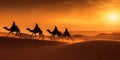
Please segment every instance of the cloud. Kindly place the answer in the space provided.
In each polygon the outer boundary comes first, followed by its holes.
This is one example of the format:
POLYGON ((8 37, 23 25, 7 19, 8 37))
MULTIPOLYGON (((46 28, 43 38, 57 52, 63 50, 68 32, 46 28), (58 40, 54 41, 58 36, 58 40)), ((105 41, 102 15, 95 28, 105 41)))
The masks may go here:
POLYGON ((50 6, 54 7, 58 6, 59 7, 69 6, 73 5, 78 4, 84 7, 85 5, 85 7, 88 6, 93 6, 97 4, 102 1, 103 2, 107 2, 111 0, 0 0, 0 7, 31 7, 35 6, 46 7, 50 6))
POLYGON ((46 11, 44 12, 50 11, 57 12, 55 11, 60 12, 68 12, 74 9, 79 9, 77 10, 81 9, 95 7, 101 6, 103 3, 108 3, 112 0, 0 0, 0 10, 9 11, 13 10, 11 11, 15 12, 19 11, 28 12, 35 9, 36 10, 37 9, 41 11, 42 10, 46 11))

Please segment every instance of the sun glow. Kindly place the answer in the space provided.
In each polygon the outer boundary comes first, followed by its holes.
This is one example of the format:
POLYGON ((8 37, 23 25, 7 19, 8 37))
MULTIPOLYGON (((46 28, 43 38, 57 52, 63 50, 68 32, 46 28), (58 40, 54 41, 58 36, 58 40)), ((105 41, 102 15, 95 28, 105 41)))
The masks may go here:
POLYGON ((110 13, 107 18, 109 18, 107 19, 111 22, 117 22, 119 17, 118 18, 118 14, 114 13, 110 13))

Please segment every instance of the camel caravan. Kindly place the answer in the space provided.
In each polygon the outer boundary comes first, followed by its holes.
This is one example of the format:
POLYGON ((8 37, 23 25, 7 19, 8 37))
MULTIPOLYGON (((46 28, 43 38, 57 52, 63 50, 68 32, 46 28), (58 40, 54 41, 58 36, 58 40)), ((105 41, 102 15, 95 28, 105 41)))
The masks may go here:
MULTIPOLYGON (((61 30, 60 32, 56 26, 55 27, 53 31, 52 31, 49 29, 45 30, 50 34, 51 34, 50 38, 51 40, 55 40, 55 37, 56 35, 58 39, 68 39, 66 40, 71 39, 72 41, 72 37, 67 28, 66 27, 64 33, 61 33, 61 30)), ((39 38, 43 39, 43 41, 45 37, 42 30, 40 29, 37 23, 34 25, 36 25, 34 29, 33 30, 29 28, 27 28, 25 29, 32 33, 30 37, 30 40, 32 37, 36 38, 38 36, 36 34, 38 33, 39 34, 39 38)), ((9 28, 5 26, 6 27, 2 27, 6 30, 10 32, 8 33, 7 38, 11 33, 13 36, 14 31, 16 33, 15 36, 22 37, 21 34, 20 30, 16 24, 15 23, 14 21, 12 25, 10 28, 9 28)))

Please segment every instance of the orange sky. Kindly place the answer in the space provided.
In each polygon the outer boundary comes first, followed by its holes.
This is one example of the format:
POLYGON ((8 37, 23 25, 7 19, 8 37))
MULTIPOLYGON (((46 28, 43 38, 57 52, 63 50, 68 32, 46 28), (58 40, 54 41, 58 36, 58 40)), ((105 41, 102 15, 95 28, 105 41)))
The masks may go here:
MULTIPOLYGON (((46 29, 49 28, 53 30, 54 26, 56 25, 62 31, 64 31, 65 26, 66 27, 70 29, 72 31, 90 30, 120 30, 120 25, 119 18, 114 22, 109 20, 109 18, 108 16, 112 13, 113 13, 119 16, 120 15, 119 8, 120 4, 119 6, 118 0, 112 0, 108 3, 109 2, 105 2, 98 0, 97 0, 98 2, 91 0, 91 1, 86 3, 82 5, 82 4, 73 4, 72 5, 71 0, 70 1, 64 2, 64 6, 62 2, 62 4, 57 3, 57 5, 51 5, 51 3, 49 7, 49 5, 44 5, 43 8, 41 4, 39 8, 38 5, 34 7, 27 7, 29 8, 24 7, 22 8, 18 6, 17 8, 10 8, 6 7, 4 8, 0 8, 1 9, 0 12, 0 31, 4 31, 7 32, 1 27, 6 26, 10 27, 12 23, 12 21, 15 21, 17 25, 18 25, 22 32, 27 33, 29 33, 25 28, 29 27, 33 29, 36 22, 37 23, 38 23, 42 30, 43 29, 45 33, 46 31, 46 29)), ((85 0, 87 1, 89 0, 85 0)))

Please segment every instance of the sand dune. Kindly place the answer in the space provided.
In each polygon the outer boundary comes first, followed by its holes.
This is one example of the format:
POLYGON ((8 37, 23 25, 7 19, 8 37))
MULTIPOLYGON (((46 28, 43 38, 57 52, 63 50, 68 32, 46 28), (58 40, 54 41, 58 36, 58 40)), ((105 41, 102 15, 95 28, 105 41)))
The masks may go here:
POLYGON ((43 40, 26 39, 12 38, 0 37, 0 60, 120 60, 120 42, 116 41, 102 41, 104 40, 100 41, 86 41, 78 43, 74 43, 70 44, 64 42, 43 40))
POLYGON ((107 41, 112 40, 117 40, 115 41, 120 40, 120 33, 109 33, 111 34, 105 33, 100 33, 97 35, 93 36, 89 36, 85 35, 87 36, 84 35, 76 34, 72 36, 74 39, 79 39, 82 40, 80 39, 86 40, 90 40, 88 41, 93 40, 109 40, 107 41))
MULTIPOLYGON (((65 46, 55 51, 57 52, 53 53, 52 58, 52 59, 50 60, 120 60, 120 42, 110 41, 87 41, 89 42, 78 43, 65 46)), ((47 58, 51 58, 52 57, 49 57, 47 58)))
POLYGON ((50 52, 59 47, 66 45, 67 43, 52 41, 38 40, 30 39, 26 39, 12 38, 0 37, 0 60, 35 60, 39 59, 37 60, 43 59, 44 56, 48 55, 48 52, 50 52))

